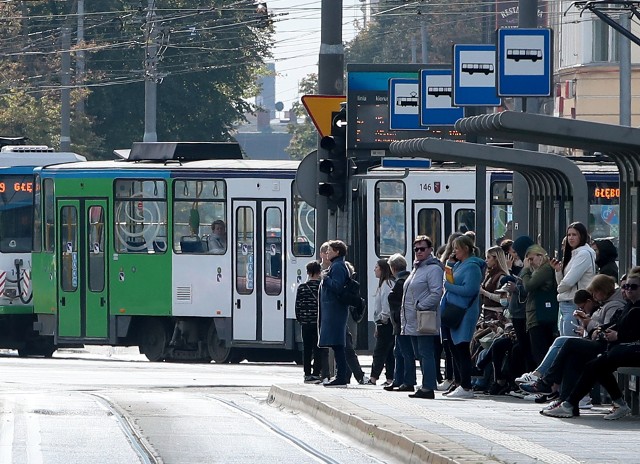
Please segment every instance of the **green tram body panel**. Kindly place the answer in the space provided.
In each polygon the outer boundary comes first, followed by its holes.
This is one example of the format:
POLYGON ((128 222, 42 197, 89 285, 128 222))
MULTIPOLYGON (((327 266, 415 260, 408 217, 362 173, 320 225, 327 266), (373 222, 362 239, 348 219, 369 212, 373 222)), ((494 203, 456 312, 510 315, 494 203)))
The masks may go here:
MULTIPOLYGON (((53 176, 56 202, 56 248, 60 253, 60 262, 56 262, 56 254, 49 252, 34 253, 33 262, 35 271, 33 277, 34 299, 34 311, 39 314, 55 314, 57 321, 57 336, 66 338, 109 339, 109 320, 114 316, 171 316, 171 249, 161 253, 122 253, 115 249, 113 216, 114 212, 114 179, 135 176, 145 178, 162 179, 169 176, 166 171, 149 176, 139 172, 114 172, 103 174, 91 170, 87 177, 78 176, 74 171, 60 172, 53 176), (77 208, 80 218, 76 233, 83 234, 88 221, 85 209, 92 206, 103 207, 106 214, 104 220, 104 249, 92 250, 87 237, 77 245, 84 244, 83 250, 78 245, 73 253, 64 253, 63 226, 60 219, 60 209, 66 207, 77 208), (75 289, 64 289, 59 285, 61 268, 73 268, 75 289), (90 291, 87 268, 103 272, 101 291, 90 291), (95 267, 93 263, 95 257, 103 263, 95 267)), ((49 178, 45 172, 42 179, 49 178)))

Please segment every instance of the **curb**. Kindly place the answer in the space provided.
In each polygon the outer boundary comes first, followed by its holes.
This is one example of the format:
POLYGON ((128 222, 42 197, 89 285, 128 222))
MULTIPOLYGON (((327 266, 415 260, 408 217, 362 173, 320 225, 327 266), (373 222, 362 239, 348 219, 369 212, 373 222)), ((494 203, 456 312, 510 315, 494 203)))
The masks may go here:
POLYGON ((334 397, 322 401, 310 395, 296 393, 274 384, 270 389, 267 400, 268 404, 299 411, 324 424, 332 429, 350 436, 365 446, 377 449, 403 462, 411 464, 425 463, 442 464, 457 464, 496 461, 485 455, 475 452, 447 439, 407 425, 381 415, 356 406, 345 399, 334 397), (384 428, 375 424, 385 424, 384 428))

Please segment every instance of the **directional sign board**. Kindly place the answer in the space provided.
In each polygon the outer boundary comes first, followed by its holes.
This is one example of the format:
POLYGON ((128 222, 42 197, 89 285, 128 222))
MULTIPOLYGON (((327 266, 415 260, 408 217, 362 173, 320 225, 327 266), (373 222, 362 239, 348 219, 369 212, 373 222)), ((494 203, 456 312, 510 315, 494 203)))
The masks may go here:
POLYGON ((498 29, 498 45, 497 49, 498 65, 497 87, 499 96, 508 97, 535 97, 550 96, 552 92, 552 35, 550 29, 498 29))
POLYGON ((302 102, 321 137, 331 135, 332 113, 341 111, 340 104, 346 101, 346 96, 312 95, 305 95, 301 97, 302 102))
POLYGON ((393 78, 389 80, 389 108, 390 112, 389 123, 389 129, 394 130, 424 130, 420 123, 419 92, 419 83, 418 79, 405 79, 393 78))
POLYGON ((469 45, 455 44, 453 50, 453 75, 454 79, 453 92, 453 105, 458 106, 501 106, 501 99, 497 96, 496 81, 496 46, 483 44, 469 45))
POLYGON ((420 92, 421 108, 420 121, 423 126, 453 126, 457 120, 464 117, 464 109, 452 106, 452 74, 450 69, 422 69, 420 72, 420 92))

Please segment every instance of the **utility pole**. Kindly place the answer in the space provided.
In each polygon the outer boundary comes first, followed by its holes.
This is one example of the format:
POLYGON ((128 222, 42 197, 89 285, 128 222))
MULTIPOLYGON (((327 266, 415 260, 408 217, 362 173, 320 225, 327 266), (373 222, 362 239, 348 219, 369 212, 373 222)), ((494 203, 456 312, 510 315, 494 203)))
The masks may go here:
MULTIPOLYGON (((318 76, 318 89, 320 95, 344 95, 344 50, 342 42, 342 25, 343 17, 342 10, 343 4, 342 0, 321 0, 321 43, 319 55, 318 76)), ((329 221, 327 198, 316 192, 316 216, 315 220, 316 242, 316 255, 318 255, 321 244, 327 241, 330 229, 334 235, 336 228, 336 220, 337 210, 332 217, 331 226, 329 221)), ((327 158, 328 154, 318 140, 317 159, 317 182, 328 182, 327 175, 321 172, 319 168, 320 160, 327 158)))
MULTIPOLYGON (((619 125, 631 127, 631 42, 625 35, 621 34, 618 37, 619 56, 620 64, 619 72, 620 92, 620 106, 619 125)), ((619 21, 620 26, 626 30, 630 30, 630 20, 629 15, 625 10, 620 14, 619 21)))
POLYGON ((67 152, 71 150, 70 123, 70 68, 71 64, 70 59, 70 30, 66 27, 62 27, 62 45, 61 68, 61 123, 60 146, 60 151, 67 152))
MULTIPOLYGON (((513 199, 512 203, 513 213, 513 239, 523 235, 530 235, 529 218, 529 214, 530 206, 528 202, 529 197, 528 192, 528 185, 525 179, 520 173, 513 172, 513 199)), ((538 4, 537 0, 519 0, 519 5, 518 28, 535 28, 538 26, 537 21, 537 14, 538 4)), ((521 98, 521 110, 525 112, 538 113, 537 108, 530 108, 538 103, 537 99, 527 98, 521 98)), ((533 151, 538 151, 538 145, 533 143, 521 142, 516 142, 513 147, 515 148, 533 151)), ((531 237, 535 241, 537 237, 531 237)))
MULTIPOLYGON (((77 0, 77 41, 76 41, 78 48, 76 55, 77 58, 76 63, 76 82, 79 84, 84 81, 85 69, 84 37, 84 0, 77 0)), ((85 103, 84 98, 80 98, 77 103, 76 110, 78 115, 83 115, 85 111, 85 103)))
POLYGON ((145 127, 143 139, 144 142, 157 142, 156 122, 157 100, 157 85, 156 81, 157 71, 157 56, 158 52, 157 39, 157 26, 155 22, 155 0, 148 0, 145 34, 145 57, 144 64, 145 86, 145 127))

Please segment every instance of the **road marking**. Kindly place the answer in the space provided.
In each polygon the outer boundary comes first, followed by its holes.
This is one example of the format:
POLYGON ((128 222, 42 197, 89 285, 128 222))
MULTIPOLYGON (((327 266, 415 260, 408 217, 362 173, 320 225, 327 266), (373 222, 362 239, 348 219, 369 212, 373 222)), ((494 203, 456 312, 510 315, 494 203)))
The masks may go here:
POLYGON ((29 413, 25 414, 26 418, 27 434, 26 446, 27 460, 29 464, 43 464, 42 447, 41 449, 42 441, 40 415, 29 411, 29 413))

